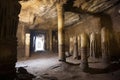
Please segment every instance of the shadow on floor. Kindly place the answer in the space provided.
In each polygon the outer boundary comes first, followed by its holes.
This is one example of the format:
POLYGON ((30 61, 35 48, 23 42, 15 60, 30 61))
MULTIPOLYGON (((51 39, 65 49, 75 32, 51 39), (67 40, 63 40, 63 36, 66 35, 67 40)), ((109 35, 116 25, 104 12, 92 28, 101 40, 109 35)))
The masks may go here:
POLYGON ((103 69, 91 68, 88 69, 87 72, 93 74, 100 74, 107 73, 114 72, 120 69, 120 63, 113 63, 107 67, 103 69))
MULTIPOLYGON (((118 63, 111 63, 108 67, 100 69, 101 68, 95 68, 89 67, 87 71, 86 69, 85 72, 92 74, 102 74, 107 73, 114 72, 118 70, 120 70, 120 62, 116 62, 118 63)), ((67 64, 71 66, 79 66, 80 64, 81 63, 75 64, 76 63, 65 62, 65 64, 67 64)), ((102 65, 102 64, 101 63, 101 65, 102 65)))
POLYGON ((67 64, 71 66, 79 66, 80 64, 81 63, 76 63, 64 62, 67 64))
POLYGON ((16 80, 33 80, 31 79, 36 77, 32 74, 30 73, 28 73, 28 72, 24 67, 19 67, 16 74, 17 78, 16 76, 16 80))

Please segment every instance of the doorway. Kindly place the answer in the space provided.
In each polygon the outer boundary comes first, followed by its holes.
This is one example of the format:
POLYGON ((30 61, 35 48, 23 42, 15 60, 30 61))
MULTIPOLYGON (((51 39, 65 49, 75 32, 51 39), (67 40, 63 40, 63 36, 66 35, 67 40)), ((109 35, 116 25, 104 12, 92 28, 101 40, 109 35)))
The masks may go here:
POLYGON ((42 52, 46 50, 46 35, 45 31, 37 30, 31 30, 30 33, 31 34, 30 39, 30 51, 34 53, 35 52, 42 52))
POLYGON ((44 42, 45 44, 45 36, 42 34, 38 34, 40 35, 34 36, 33 40, 34 38, 35 51, 34 49, 35 52, 40 51, 44 51, 45 49, 44 45, 45 46, 44 42), (35 37, 36 37, 36 38, 35 39, 35 37))

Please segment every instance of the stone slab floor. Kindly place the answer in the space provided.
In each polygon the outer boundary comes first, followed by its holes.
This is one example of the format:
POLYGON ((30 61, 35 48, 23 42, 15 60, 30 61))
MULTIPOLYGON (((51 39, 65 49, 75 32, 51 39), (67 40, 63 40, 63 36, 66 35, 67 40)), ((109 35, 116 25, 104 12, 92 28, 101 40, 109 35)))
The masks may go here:
POLYGON ((25 59, 27 58, 23 58, 19 59, 17 63, 16 62, 17 76, 16 80, 120 80, 120 64, 117 60, 117 62, 112 62, 110 63, 112 64, 107 67, 103 66, 103 64, 101 64, 101 60, 99 59, 90 59, 89 57, 89 69, 85 72, 83 72, 80 68, 80 60, 76 60, 71 57, 67 58, 67 59, 66 63, 60 62, 59 63, 57 53, 36 53, 32 55, 32 57, 25 59))

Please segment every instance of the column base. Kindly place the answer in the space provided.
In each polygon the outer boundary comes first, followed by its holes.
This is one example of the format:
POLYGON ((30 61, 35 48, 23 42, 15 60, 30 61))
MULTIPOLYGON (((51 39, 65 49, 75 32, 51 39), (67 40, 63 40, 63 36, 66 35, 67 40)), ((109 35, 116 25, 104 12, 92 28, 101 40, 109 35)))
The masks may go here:
POLYGON ((66 61, 66 57, 64 49, 64 46, 62 45, 57 46, 59 47, 59 54, 58 52, 59 56, 59 61, 61 61, 65 62, 66 61))
POLYGON ((59 61, 64 62, 66 62, 66 59, 59 59, 59 61))
POLYGON ((80 66, 80 67, 82 71, 87 71, 89 67, 88 68, 88 63, 86 62, 81 61, 80 66))
POLYGON ((88 48, 81 48, 81 60, 80 67, 82 71, 87 71, 89 67, 88 64, 87 49, 88 48))

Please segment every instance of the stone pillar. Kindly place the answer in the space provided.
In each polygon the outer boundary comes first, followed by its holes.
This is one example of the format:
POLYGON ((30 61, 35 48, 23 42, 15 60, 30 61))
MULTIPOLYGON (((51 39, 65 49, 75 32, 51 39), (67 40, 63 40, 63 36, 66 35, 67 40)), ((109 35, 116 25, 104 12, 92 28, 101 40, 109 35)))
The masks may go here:
POLYGON ((77 37, 75 35, 74 40, 74 46, 73 57, 74 59, 78 59, 78 50, 77 41, 77 37))
POLYGON ((73 55, 73 37, 70 37, 69 40, 69 51, 70 55, 73 55))
POLYGON ((45 39, 46 43, 45 41, 46 50, 49 50, 49 29, 46 33, 46 37, 45 39))
POLYGON ((107 28, 103 27, 101 31, 101 40, 102 54, 102 61, 105 65, 109 65, 110 61, 110 41, 109 30, 107 28))
POLYGON ((96 42, 97 38, 96 40, 96 35, 93 31, 90 35, 90 57, 95 58, 97 53, 97 40, 96 42))
POLYGON ((88 41, 88 37, 86 33, 82 33, 81 36, 81 62, 80 66, 83 71, 87 70, 88 68, 88 60, 87 53, 88 41))
POLYGON ((64 47, 64 34, 63 30, 64 26, 63 15, 63 7, 62 3, 58 1, 57 4, 57 8, 58 22, 58 46, 59 60, 62 61, 66 61, 64 47))
POLYGON ((30 57, 30 34, 28 33, 26 33, 25 38, 25 55, 27 58, 30 57))
POLYGON ((18 59, 24 56, 25 54, 25 28, 24 30, 25 26, 23 24, 19 23, 18 26, 17 33, 17 37, 18 41, 16 42, 18 42, 17 51, 17 57, 18 59))
POLYGON ((49 50, 52 51, 52 30, 49 30, 49 50))
POLYGON ((81 55, 80 47, 81 43, 80 35, 78 35, 77 39, 78 43, 77 47, 78 45, 78 56, 82 56, 81 55))
POLYGON ((14 79, 16 75, 15 62, 16 64, 17 58, 17 40, 16 35, 18 23, 19 18, 18 15, 20 11, 21 6, 20 5, 17 0, 3 0, 5 1, 0 0, 0 17, 1 15, 0 20, 0 80, 14 80, 14 79))

